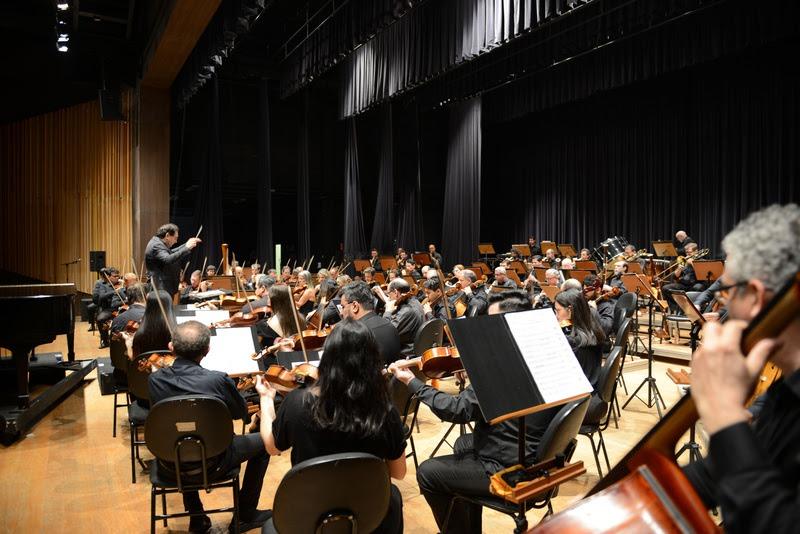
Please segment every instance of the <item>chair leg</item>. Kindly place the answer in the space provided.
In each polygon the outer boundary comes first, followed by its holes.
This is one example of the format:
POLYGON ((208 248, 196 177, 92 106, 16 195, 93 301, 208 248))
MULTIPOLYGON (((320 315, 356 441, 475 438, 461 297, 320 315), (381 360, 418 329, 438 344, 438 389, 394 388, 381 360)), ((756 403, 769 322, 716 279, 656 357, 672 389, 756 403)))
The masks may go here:
POLYGON ((417 454, 414 441, 412 436, 411 435, 409 439, 412 451, 411 455, 414 461, 415 469, 418 469, 418 463, 417 454))
POLYGON ((117 397, 118 393, 115 388, 114 395, 114 400, 113 398, 114 407, 113 420, 112 437, 116 437, 116 433, 117 427, 116 428, 117 420, 117 397))
POLYGON ((155 534, 155 525, 156 521, 155 517, 156 503, 155 505, 156 491, 155 486, 151 486, 151 490, 150 523, 150 530, 151 534, 155 534))
POLYGON ((598 429, 599 439, 599 444, 598 448, 602 448, 602 449, 607 467, 609 473, 611 469, 608 455, 602 432, 602 430, 598 429))
POLYGON ((599 460, 599 446, 595 447, 595 442, 592 434, 585 434, 590 440, 596 464, 597 471, 601 479, 603 476, 599 460))
MULTIPOLYGON (((161 494, 162 500, 162 515, 167 516, 166 491, 161 494)), ((166 528, 168 525, 167 521, 167 517, 164 517, 163 522, 163 524, 166 528)))
POLYGON ((240 515, 239 510, 239 477, 235 476, 232 483, 233 497, 233 503, 234 507, 233 518, 233 534, 239 534, 239 519, 240 515))
POLYGON ((130 451, 131 471, 132 483, 135 484, 136 483, 135 460, 135 453, 134 451, 135 447, 136 431, 136 427, 134 424, 130 424, 130 451))

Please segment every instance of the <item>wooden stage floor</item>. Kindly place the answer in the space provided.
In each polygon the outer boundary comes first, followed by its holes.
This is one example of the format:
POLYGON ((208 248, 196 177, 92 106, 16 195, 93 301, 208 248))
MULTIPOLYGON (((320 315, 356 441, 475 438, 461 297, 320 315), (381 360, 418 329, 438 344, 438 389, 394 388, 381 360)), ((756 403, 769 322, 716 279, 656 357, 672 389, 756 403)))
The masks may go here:
MULTIPOLYGON (((142 533, 149 531, 149 484, 146 474, 139 473, 136 484, 130 483, 129 438, 125 409, 119 409, 117 438, 112 437, 112 396, 102 396, 93 371, 82 386, 43 419, 23 438, 8 448, 0 446, 0 501, 2 505, 0 532, 27 533, 117 532, 142 533)), ((624 411, 617 430, 612 423, 605 436, 612 465, 657 421, 656 411, 635 399, 624 411)), ((435 522, 424 498, 419 493, 413 463, 409 458, 406 480, 396 482, 404 497, 405 531, 409 533, 437 532, 435 522)), ((586 474, 563 485, 554 503, 555 511, 561 510, 583 495, 598 479, 590 444, 586 438, 579 437, 575 459, 583 460, 587 468, 586 474)), ((420 412, 420 431, 414 437, 420 459, 426 459, 448 427, 423 407, 420 412)), ((261 495, 260 508, 271 508, 276 487, 290 466, 289 454, 271 459, 261 495)), ((76 352, 79 359, 108 356, 108 349, 98 350, 99 337, 87 332, 87 323, 77 323, 76 328, 76 352)), ((667 368, 679 366, 656 361, 653 375, 668 407, 678 400, 680 392, 665 374, 667 368)), ((483 532, 512 532, 514 522, 506 515, 484 510, 483 532)), ((646 365, 627 361, 625 377, 630 392, 646 377, 646 365)), ((220 490, 201 497, 207 507, 225 505, 231 499, 228 491, 220 490)), ((158 523, 158 532, 186 532, 188 519, 170 520, 168 529, 158 523)), ((66 338, 62 335, 54 344, 39 347, 38 352, 59 351, 66 353, 66 338)), ((215 532, 225 532, 231 516, 220 514, 212 517, 215 532)), ((171 496, 167 506, 173 511, 182 505, 180 496, 171 496)), ((531 526, 540 519, 542 512, 534 511, 527 514, 531 526)), ((622 405, 628 396, 620 389, 618 396, 622 405)), ((146 459, 150 454, 143 448, 146 459)))

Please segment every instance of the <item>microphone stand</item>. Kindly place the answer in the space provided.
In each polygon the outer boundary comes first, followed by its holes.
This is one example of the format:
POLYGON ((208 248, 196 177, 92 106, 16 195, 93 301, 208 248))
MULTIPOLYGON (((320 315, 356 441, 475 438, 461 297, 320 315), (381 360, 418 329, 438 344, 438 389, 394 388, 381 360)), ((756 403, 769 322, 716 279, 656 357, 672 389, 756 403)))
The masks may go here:
POLYGON ((77 259, 69 262, 62 263, 61 265, 65 267, 65 282, 69 284, 69 266, 73 264, 79 263, 81 261, 81 257, 77 259))

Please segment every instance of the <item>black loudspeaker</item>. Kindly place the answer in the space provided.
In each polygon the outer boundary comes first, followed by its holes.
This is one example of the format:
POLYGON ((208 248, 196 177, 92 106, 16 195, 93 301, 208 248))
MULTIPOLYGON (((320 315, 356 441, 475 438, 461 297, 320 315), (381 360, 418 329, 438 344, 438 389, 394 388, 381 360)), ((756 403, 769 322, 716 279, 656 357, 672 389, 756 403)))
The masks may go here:
POLYGON ((119 121, 126 120, 122 112, 122 104, 121 91, 118 89, 99 89, 99 99, 101 120, 106 121, 119 121))
POLYGON ((106 267, 106 251, 90 251, 90 272, 98 272, 102 269, 106 267))

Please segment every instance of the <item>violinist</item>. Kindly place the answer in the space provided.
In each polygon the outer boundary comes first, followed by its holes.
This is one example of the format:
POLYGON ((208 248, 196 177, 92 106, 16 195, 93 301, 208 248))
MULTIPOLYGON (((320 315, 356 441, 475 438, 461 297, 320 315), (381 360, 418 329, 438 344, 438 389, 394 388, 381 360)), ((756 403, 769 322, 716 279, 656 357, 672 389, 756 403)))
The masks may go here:
POLYGON ((92 296, 92 301, 97 307, 96 321, 100 332, 101 342, 100 348, 108 347, 110 338, 109 330, 110 322, 118 308, 123 304, 120 298, 123 290, 118 269, 111 267, 100 269, 101 278, 94 285, 92 296))
POLYGON ((261 273, 261 265, 257 263, 253 263, 250 267, 251 267, 251 273, 249 279, 247 280, 249 285, 247 289, 255 288, 257 278, 261 273))
POLYGON ((195 295, 200 292, 207 291, 207 282, 201 280, 201 270, 194 270, 190 276, 190 284, 181 291, 179 302, 181 304, 187 304, 196 301, 195 295))
POLYGON ((340 275, 339 268, 339 266, 335 266, 335 265, 331 267, 329 271, 329 275, 332 280, 337 280, 340 275))
MULTIPOLYGON (((325 344, 325 357, 320 360, 318 378, 313 386, 294 389, 287 394, 276 415, 274 400, 277 390, 259 376, 256 387, 260 396, 261 412, 261 436, 268 453, 273 456, 290 449, 292 465, 324 455, 346 452, 362 452, 371 454, 385 461, 389 475, 396 480, 402 480, 406 473, 406 442, 400 416, 392 405, 385 380, 382 376, 383 362, 373 335, 363 322, 346 319, 332 331, 325 344)), ((403 530, 402 497, 397 487, 392 484, 388 511, 383 521, 374 532, 400 534, 403 530)))
POLYGON ((800 317, 796 316, 777 338, 760 341, 745 358, 740 349, 743 328, 772 300, 776 291, 800 270, 800 206, 790 205, 774 205, 752 214, 742 221, 723 239, 722 246, 727 255, 722 287, 718 294, 727 304, 729 319, 724 325, 708 322, 703 331, 703 345, 692 355, 691 392, 704 427, 710 436, 707 458, 684 466, 684 472, 708 508, 720 507, 725 532, 790 532, 797 528, 800 508, 800 337, 800 317), (783 378, 772 385, 765 395, 764 406, 754 423, 744 405, 767 358, 781 370, 783 378))
MULTIPOLYGON (((481 533, 481 506, 456 500, 451 511, 447 531, 442 530, 453 494, 465 494, 473 496, 489 495, 489 477, 500 470, 518 463, 517 421, 511 420, 491 426, 483 417, 473 388, 469 384, 459 395, 450 395, 424 383, 398 361, 389 366, 390 372, 437 415, 442 421, 456 423, 474 423, 474 433, 460 436, 455 443, 453 454, 433 457, 420 464, 417 473, 417 480, 422 494, 428 502, 440 531, 444 534, 459 533, 481 533)), ((526 451, 528 458, 533 458, 545 430, 557 411, 558 407, 526 416, 526 451)), ((524 292, 513 290, 495 294, 490 297, 489 315, 530 309, 530 302, 524 292)))
POLYGON ((507 271, 505 267, 500 266, 495 268, 494 273, 495 278, 493 284, 492 282, 492 287, 498 287, 512 289, 516 289, 517 287, 516 283, 507 276, 507 271))
POLYGON ((596 388, 600 373, 602 357, 602 347, 605 340, 605 335, 599 323, 593 316, 587 303, 580 290, 570 289, 556 294, 554 308, 558 321, 564 326, 568 326, 565 333, 570 346, 590 383, 596 388))
POLYGON ((123 331, 123 336, 129 344, 129 357, 132 361, 141 353, 157 350, 166 350, 171 339, 171 333, 176 323, 173 312, 172 300, 164 290, 154 291, 147 293, 145 308, 140 325, 135 334, 131 336, 123 331), (159 305, 159 298, 162 303, 159 305))
POLYGON ((141 323, 145 312, 146 290, 145 286, 141 283, 137 283, 127 289, 129 308, 121 313, 113 319, 111 326, 111 331, 112 335, 120 332, 124 330, 129 321, 133 321, 136 323, 141 323))
POLYGON ((445 304, 450 307, 450 316, 455 318, 455 311, 452 305, 446 297, 442 293, 440 286, 439 278, 434 276, 423 283, 423 290, 425 294, 425 299, 423 306, 426 321, 434 318, 438 318, 444 321, 448 320, 448 313, 445 307, 445 304))
POLYGON ((374 313, 375 299, 365 282, 353 282, 343 287, 341 295, 341 314, 343 319, 353 319, 361 322, 369 328, 377 343, 384 365, 387 365, 400 358, 401 344, 396 328, 386 319, 374 313))
MULTIPOLYGON (((256 330, 261 339, 262 347, 268 347, 274 345, 284 338, 286 338, 298 333, 294 318, 294 313, 291 307, 293 304, 285 286, 273 285, 268 292, 270 305, 272 312, 272 316, 268 319, 257 324, 256 330)), ((305 328, 305 321, 302 315, 299 318, 301 329, 305 328)), ((278 362, 273 356, 272 361, 268 360, 264 361, 267 365, 278 362)))
POLYGON ((276 283, 275 279, 263 274, 259 274, 256 278, 255 282, 254 295, 258 298, 243 305, 240 311, 243 314, 250 314, 255 309, 268 307, 270 306, 270 302, 268 294, 270 288, 276 283))
POLYGON ((433 244, 428 244, 428 253, 431 259, 431 261, 435 268, 441 268, 442 258, 441 254, 436 250, 436 246, 433 244))
POLYGON ((583 281, 583 295, 590 307, 597 311, 597 318, 604 333, 607 339, 612 332, 614 320, 614 311, 616 304, 616 300, 611 296, 611 292, 605 293, 602 290, 602 284, 598 277, 594 274, 588 274, 583 281))
POLYGON ((216 266, 212 265, 207 265, 205 273, 205 276, 208 277, 216 276, 217 272, 216 266))
POLYGON ((376 248, 372 248, 370 252, 370 257, 369 259, 370 263, 370 267, 375 271, 380 271, 382 270, 380 262, 379 252, 376 248))
MULTIPOLYGON (((189 321, 175 327, 173 339, 167 344, 176 357, 171 367, 166 367, 150 375, 148 380, 151 402, 156 403, 161 400, 180 395, 206 395, 216 398, 225 403, 233 419, 241 419, 247 423, 250 419, 245 400, 237 389, 233 380, 224 373, 203 368, 200 363, 210 349, 210 332, 206 326, 196 321, 189 321)), ((258 510, 257 506, 269 460, 261 435, 257 432, 243 435, 235 435, 229 448, 218 457, 210 459, 209 472, 226 474, 241 464, 247 462, 239 495, 239 531, 243 532, 260 527, 271 517, 271 511, 258 510)), ((183 491, 182 495, 186 512, 203 513, 203 506, 197 491, 183 491)), ((189 532, 208 532, 213 525, 207 514, 190 517, 189 532)))
POLYGON ((395 278, 388 286, 388 300, 385 307, 384 318, 390 321, 396 329, 402 345, 401 353, 405 356, 414 356, 414 342, 417 333, 424 323, 424 311, 419 301, 413 297, 409 284, 403 278, 395 278))
MULTIPOLYGON (((698 282, 693 265, 693 259, 685 259, 685 265, 678 265, 675 271, 673 282, 662 286, 662 294, 669 304, 670 309, 673 314, 682 313, 679 308, 672 295, 672 291, 703 291, 704 285, 698 282)), ((698 246, 696 243, 692 242, 685 245, 686 256, 689 256, 697 252, 698 246)))
POLYGON ((161 226, 147 244, 145 254, 145 262, 150 280, 154 280, 157 288, 165 290, 171 295, 175 294, 178 290, 180 272, 182 264, 201 240, 196 237, 189 238, 185 244, 175 247, 179 238, 179 229, 177 225, 169 223, 161 226))
POLYGON ((282 283, 286 284, 287 282, 288 284, 291 279, 292 275, 292 269, 287 265, 283 267, 282 267, 280 276, 282 283))
POLYGON ((298 274, 298 284, 294 289, 295 305, 302 316, 305 316, 314 309, 316 294, 312 276, 310 272, 306 270, 301 270, 298 274))
POLYGON ((535 257, 537 256, 541 257, 542 253, 540 246, 537 244, 537 240, 532 236, 529 236, 528 241, 528 246, 531 253, 531 257, 535 257))
MULTIPOLYGON (((339 287, 343 287, 349 283, 349 276, 346 280, 342 280, 343 284, 341 286, 331 279, 327 279, 320 283, 318 290, 319 301, 318 306, 325 306, 322 310, 322 325, 332 325, 338 323, 342 318, 337 307, 335 300, 339 287)), ((344 279, 344 276, 339 277, 344 279)))
POLYGON ((478 286, 476 273, 469 269, 461 269, 457 275, 457 285, 459 290, 451 299, 452 304, 461 298, 465 299, 467 304, 467 310, 466 315, 470 317, 486 314, 488 306, 488 301, 487 294, 482 285, 478 286))
POLYGON ((420 273, 416 268, 416 262, 411 258, 407 258, 405 261, 404 267, 401 271, 402 276, 411 276, 415 282, 418 282, 422 277, 420 273))
POLYGON ((395 256, 396 263, 398 264, 398 269, 402 269, 406 259, 408 258, 407 252, 401 247, 399 247, 395 256))
POLYGON ((363 270, 362 274, 363 280, 371 290, 377 283, 374 278, 376 270, 372 267, 368 267, 363 270))

